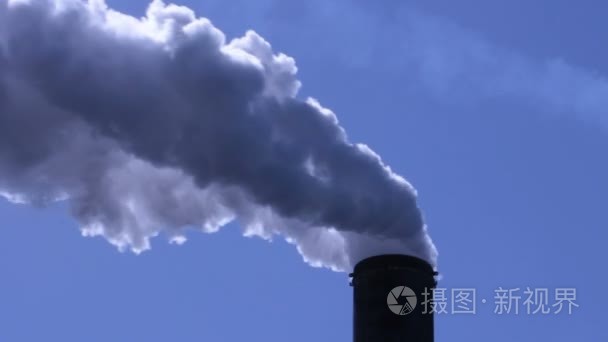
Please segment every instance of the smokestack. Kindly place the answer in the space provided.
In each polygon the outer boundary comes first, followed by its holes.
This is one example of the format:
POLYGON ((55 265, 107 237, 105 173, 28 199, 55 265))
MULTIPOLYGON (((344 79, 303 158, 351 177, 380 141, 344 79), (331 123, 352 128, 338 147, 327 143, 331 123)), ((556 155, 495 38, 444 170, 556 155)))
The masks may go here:
POLYGON ((361 261, 354 267, 354 271, 351 275, 354 292, 353 342, 432 342, 434 338, 434 326, 433 315, 425 312, 431 308, 422 304, 425 298, 422 294, 427 293, 426 299, 432 298, 430 294, 436 285, 435 275, 437 274, 429 263, 421 259, 406 255, 389 254, 370 257, 361 261))

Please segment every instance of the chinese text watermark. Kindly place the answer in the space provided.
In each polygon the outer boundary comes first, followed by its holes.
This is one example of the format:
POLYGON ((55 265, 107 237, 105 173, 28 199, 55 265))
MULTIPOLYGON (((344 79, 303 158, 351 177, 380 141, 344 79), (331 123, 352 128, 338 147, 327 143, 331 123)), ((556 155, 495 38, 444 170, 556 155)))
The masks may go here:
POLYGON ((499 287, 493 290, 492 296, 486 296, 490 299, 478 295, 476 288, 428 288, 419 294, 421 310, 423 314, 476 314, 480 307, 490 308, 497 315, 552 315, 563 314, 570 315, 574 313, 579 306, 577 299, 577 288, 537 288, 525 287, 507 288, 499 287))

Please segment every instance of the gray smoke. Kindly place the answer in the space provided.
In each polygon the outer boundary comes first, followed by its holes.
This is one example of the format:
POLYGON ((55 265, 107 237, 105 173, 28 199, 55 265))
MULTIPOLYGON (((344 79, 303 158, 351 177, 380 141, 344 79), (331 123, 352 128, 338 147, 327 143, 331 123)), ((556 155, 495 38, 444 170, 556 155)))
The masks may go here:
POLYGON ((414 254, 435 264, 436 251, 428 235, 411 185, 390 170, 368 146, 350 143, 336 116, 313 99, 301 100, 296 97, 300 85, 294 59, 273 51, 269 43, 252 31, 230 42, 209 20, 196 17, 190 9, 154 0, 141 20, 111 10, 100 0, 0 0, 0 193, 11 201, 42 204, 57 200, 68 200, 85 236, 102 236, 118 247, 139 252, 149 248, 149 239, 161 233, 181 244, 189 227, 212 233, 232 220, 238 220, 246 235, 270 238, 279 234, 298 247, 306 262, 343 271, 365 256, 393 252, 414 254))

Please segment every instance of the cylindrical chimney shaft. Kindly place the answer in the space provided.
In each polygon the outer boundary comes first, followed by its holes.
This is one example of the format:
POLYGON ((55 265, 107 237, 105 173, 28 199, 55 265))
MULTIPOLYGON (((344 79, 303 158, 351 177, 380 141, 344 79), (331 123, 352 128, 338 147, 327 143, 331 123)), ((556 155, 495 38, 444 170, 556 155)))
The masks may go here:
POLYGON ((435 273, 431 265, 419 258, 403 255, 379 255, 362 260, 356 265, 352 274, 352 285, 354 289, 354 323, 353 338, 354 342, 434 342, 434 327, 433 316, 430 312, 431 306, 423 301, 432 299, 432 289, 436 287, 435 273))

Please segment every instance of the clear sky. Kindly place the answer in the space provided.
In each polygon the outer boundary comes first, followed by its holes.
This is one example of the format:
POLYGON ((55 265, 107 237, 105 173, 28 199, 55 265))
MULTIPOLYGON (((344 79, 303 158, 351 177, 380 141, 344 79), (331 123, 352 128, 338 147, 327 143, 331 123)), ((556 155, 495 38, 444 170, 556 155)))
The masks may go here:
MULTIPOLYGON (((608 167, 603 151, 608 144, 608 47, 606 43, 608 3, 601 1, 410 1, 366 1, 190 0, 178 1, 210 19, 232 39, 252 28, 272 43, 274 49, 295 57, 303 85, 301 96, 313 96, 335 112, 353 141, 367 143, 397 172, 416 185, 429 228, 439 251, 440 288, 476 288, 477 304, 475 315, 437 314, 436 341, 608 341, 606 299, 603 294, 607 219, 608 167), (519 314, 494 314, 496 288, 513 289, 549 289, 552 304, 555 288, 576 288, 576 305, 572 314, 529 315, 522 304, 519 314)), ((239 226, 231 224, 215 234, 191 234, 183 246, 169 245, 164 237, 154 239, 152 249, 140 255, 119 252, 100 238, 82 238, 64 202, 43 208, 15 205, 0 199, 0 341, 351 341, 352 293, 346 274, 312 268, 303 262, 294 247, 277 238, 273 242, 241 237, 239 226)), ((113 8, 142 17, 146 0, 107 1, 113 8)))

